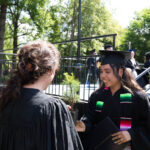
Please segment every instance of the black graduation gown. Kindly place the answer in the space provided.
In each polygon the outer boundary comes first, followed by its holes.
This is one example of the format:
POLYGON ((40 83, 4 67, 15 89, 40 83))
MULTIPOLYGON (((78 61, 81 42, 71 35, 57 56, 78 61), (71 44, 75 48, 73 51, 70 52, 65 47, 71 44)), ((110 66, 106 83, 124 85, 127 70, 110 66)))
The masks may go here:
POLYGON ((67 108, 65 104, 60 100, 47 95, 40 91, 36 89, 27 89, 23 88, 21 94, 21 98, 14 102, 9 104, 0 114, 0 150, 83 150, 83 148, 71 117, 70 113, 67 108))
MULTIPOLYGON (((141 69, 137 62, 136 63, 134 66, 130 59, 127 61, 126 67, 132 69, 130 70, 135 70, 136 71, 138 75, 144 71, 142 68, 141 69), (139 69, 136 69, 137 68, 139 69)), ((148 85, 148 74, 146 74, 144 75, 137 80, 137 82, 143 89, 147 83, 148 85)))
MULTIPOLYGON (((122 113, 121 109, 120 98, 120 94, 124 93, 128 93, 127 91, 121 88, 121 89, 116 92, 112 97, 110 90, 108 90, 100 89, 93 93, 89 99, 88 108, 88 109, 87 113, 80 119, 85 123, 86 127, 86 133, 90 132, 97 124, 107 117, 109 117, 118 128, 120 129, 120 114, 122 113), (99 101, 103 101, 104 103, 103 107, 102 108, 102 112, 100 112, 96 111, 96 102, 99 101)), ((134 150, 150 150, 150 109, 148 97, 143 93, 141 92, 135 92, 133 96, 132 97, 132 107, 128 108, 127 112, 131 112, 132 122, 132 128, 128 130, 131 136, 131 149, 134 150)), ((105 131, 103 131, 102 135, 99 132, 99 136, 102 136, 104 136, 103 135, 105 131)), ((93 140, 93 137, 91 137, 91 140, 93 140)), ((123 112, 126 113, 126 111, 123 112)), ((108 126, 110 125, 105 125, 108 126)))

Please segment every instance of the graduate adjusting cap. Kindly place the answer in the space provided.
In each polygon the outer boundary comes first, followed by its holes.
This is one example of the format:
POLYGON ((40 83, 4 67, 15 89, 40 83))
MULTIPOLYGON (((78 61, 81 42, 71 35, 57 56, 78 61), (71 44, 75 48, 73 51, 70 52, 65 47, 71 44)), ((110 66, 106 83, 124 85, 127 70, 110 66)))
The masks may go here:
POLYGON ((126 51, 104 51, 100 50, 100 53, 102 57, 102 60, 101 65, 109 64, 113 64, 119 67, 125 67, 127 60, 130 59, 131 55, 130 52, 126 51))

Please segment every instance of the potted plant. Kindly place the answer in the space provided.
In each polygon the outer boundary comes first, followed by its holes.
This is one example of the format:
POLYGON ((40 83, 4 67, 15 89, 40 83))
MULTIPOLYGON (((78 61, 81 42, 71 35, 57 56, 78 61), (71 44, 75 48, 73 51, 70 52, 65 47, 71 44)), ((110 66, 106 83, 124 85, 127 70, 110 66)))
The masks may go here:
POLYGON ((66 102, 65 103, 71 106, 70 109, 74 122, 76 122, 76 121, 78 117, 78 109, 74 107, 76 106, 74 104, 78 102, 79 102, 80 98, 78 93, 80 88, 80 83, 78 79, 75 79, 75 77, 73 73, 72 72, 70 76, 68 73, 64 73, 64 79, 62 84, 64 85, 64 90, 62 99, 66 102))

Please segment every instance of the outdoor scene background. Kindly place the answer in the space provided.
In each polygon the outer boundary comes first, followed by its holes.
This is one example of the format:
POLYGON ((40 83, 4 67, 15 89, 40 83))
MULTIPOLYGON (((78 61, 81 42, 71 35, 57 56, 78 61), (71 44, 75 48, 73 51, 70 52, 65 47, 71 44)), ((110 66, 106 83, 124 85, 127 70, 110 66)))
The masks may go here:
MULTIPOLYGON (((40 39, 46 40, 53 43, 63 41, 77 39, 78 33, 78 0, 33 0, 35 1, 27 0, 0 0, 0 50, 13 49, 8 52, 11 53, 17 53, 19 46, 20 48, 23 44, 33 40, 40 39)), ((117 34, 116 41, 115 45, 117 50, 129 50, 129 41, 133 47, 131 48, 136 50, 136 58, 139 62, 144 63, 144 54, 150 50, 150 7, 145 8, 139 12, 136 12, 134 17, 126 28, 122 28, 117 21, 113 18, 113 14, 105 4, 107 0, 103 1, 99 0, 82 0, 82 13, 81 36, 82 38, 87 37, 92 37, 102 35, 113 34, 117 34)), ((112 38, 108 37, 106 38, 89 40, 85 42, 81 42, 81 56, 89 55, 89 51, 95 48, 98 53, 100 49, 104 49, 104 44, 112 44, 112 38)), ((54 45, 60 50, 62 56, 77 56, 77 42, 71 42, 66 44, 58 44, 54 45)), ((10 55, 5 55, 6 59, 9 59, 10 55)))

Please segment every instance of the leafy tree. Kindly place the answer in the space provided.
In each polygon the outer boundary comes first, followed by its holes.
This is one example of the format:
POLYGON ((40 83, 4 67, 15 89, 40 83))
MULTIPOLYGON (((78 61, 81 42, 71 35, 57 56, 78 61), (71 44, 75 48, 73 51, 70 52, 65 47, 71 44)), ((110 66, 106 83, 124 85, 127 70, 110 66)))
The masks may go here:
MULTIPOLYGON (((82 4, 82 17, 81 32, 81 36, 82 38, 86 37, 90 37, 107 34, 117 33, 118 34, 117 43, 117 47, 119 44, 119 36, 121 32, 121 28, 117 23, 117 22, 113 20, 112 16, 110 13, 101 2, 100 0, 83 0, 81 6, 82 4)), ((66 5, 62 5, 61 9, 58 9, 56 5, 55 8, 56 9, 60 11, 56 11, 52 14, 55 16, 59 15, 59 27, 57 23, 57 25, 53 26, 54 28, 52 29, 59 29, 59 30, 61 34, 57 34, 58 32, 56 32, 56 35, 58 35, 59 41, 61 41, 77 39, 78 33, 78 8, 79 6, 78 1, 74 0, 68 0, 67 4, 66 5)), ((88 51, 94 48, 98 49, 96 50, 103 49, 104 43, 112 43, 112 38, 106 38, 104 39, 91 40, 87 41, 81 42, 81 55, 86 55, 88 51)), ((58 49, 60 49, 62 55, 68 55, 72 54, 72 56, 76 56, 77 52, 77 42, 72 42, 70 43, 58 45, 58 49)), ((56 36, 53 33, 50 33, 49 39, 54 37, 56 36)), ((56 16, 54 20, 57 20, 56 16)))
MULTIPOLYGON (((44 35, 45 25, 47 25, 45 20, 47 19, 49 15, 46 16, 46 10, 47 4, 49 0, 42 0, 44 1, 37 0, 33 1, 27 0, 12 0, 14 1, 9 1, 9 4, 7 10, 7 33, 9 33, 9 35, 6 35, 6 42, 4 43, 8 43, 8 39, 13 44, 9 43, 9 45, 13 45, 13 53, 16 54, 20 43, 25 43, 29 41, 34 39, 41 38, 41 35, 44 35)), ((13 56, 14 61, 15 60, 15 56, 13 56)))
MULTIPOLYGON (((117 23, 112 17, 112 16, 103 3, 102 4, 100 0, 91 1, 93 0, 84 0, 82 4, 83 8, 82 9, 82 20, 83 18, 82 25, 82 35, 83 37, 87 37, 94 36, 111 34, 116 33, 117 33, 119 37, 120 34, 119 33, 121 30, 120 26, 117 23)), ((112 38, 102 38, 98 40, 95 40, 87 41, 88 43, 88 47, 85 48, 88 50, 95 48, 98 49, 103 49, 104 44, 112 43, 112 38)), ((117 42, 116 45, 118 45, 117 42)))
MULTIPOLYGON (((51 0, 42 0, 44 1, 38 0, 33 1, 27 0, 8 0, 12 5, 8 6, 7 25, 7 29, 6 33, 9 34, 5 36, 7 45, 11 45, 13 44, 8 44, 8 40, 12 42, 9 38, 13 39, 13 43, 14 53, 15 53, 18 46, 22 43, 27 42, 31 40, 39 38, 48 40, 53 43, 57 41, 63 41, 73 39, 77 39, 78 31, 78 1, 74 0, 70 0, 66 1, 60 0, 55 1, 51 0)), ((100 0, 82 0, 82 16, 81 37, 87 37, 108 34, 117 33, 119 34, 121 30, 120 26, 115 22, 109 12, 101 2, 100 0)), ((95 48, 98 50, 103 48, 104 43, 111 43, 113 39, 109 38, 104 39, 90 40, 85 42, 81 42, 81 55, 85 55, 91 49, 95 48)), ((61 44, 56 45, 61 52, 62 55, 77 55, 77 42, 71 42, 73 43, 61 44)), ((118 46, 119 36, 118 37, 116 46, 118 46)))
POLYGON ((127 50, 128 48, 128 43, 131 42, 132 48, 136 50, 136 57, 138 61, 142 62, 144 61, 144 54, 148 51, 150 51, 150 8, 145 8, 147 9, 143 9, 141 12, 137 13, 139 12, 136 13, 134 18, 130 23, 129 27, 126 30, 123 38, 121 42, 121 44, 122 48, 127 50), (141 57, 142 55, 143 57, 141 57))
MULTIPOLYGON (((3 51, 4 41, 5 28, 6 16, 7 4, 7 0, 6 2, 2 1, 0 3, 0 51, 3 51)), ((2 64, 0 64, 0 78, 2 75, 2 64)), ((2 60, 3 56, 4 55, 0 55, 0 60, 2 60)))

